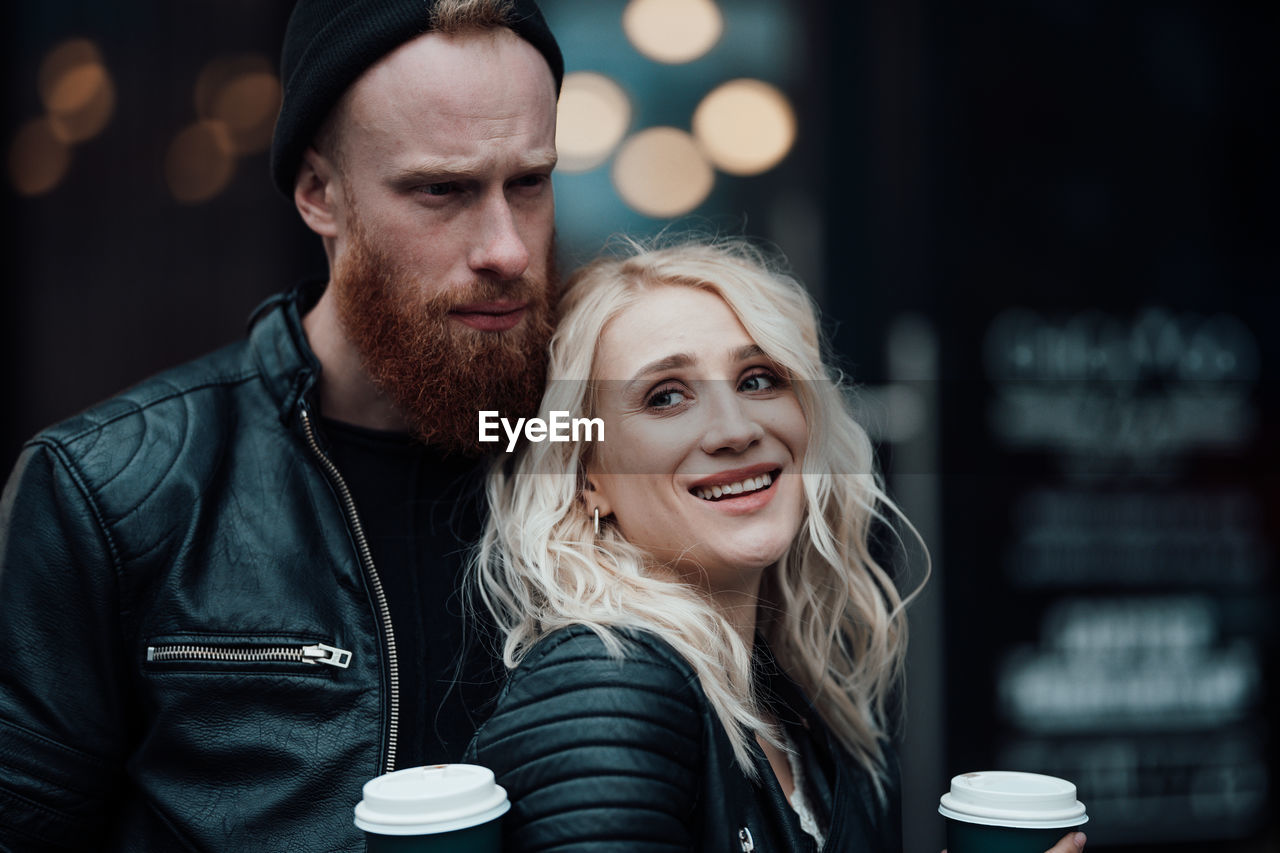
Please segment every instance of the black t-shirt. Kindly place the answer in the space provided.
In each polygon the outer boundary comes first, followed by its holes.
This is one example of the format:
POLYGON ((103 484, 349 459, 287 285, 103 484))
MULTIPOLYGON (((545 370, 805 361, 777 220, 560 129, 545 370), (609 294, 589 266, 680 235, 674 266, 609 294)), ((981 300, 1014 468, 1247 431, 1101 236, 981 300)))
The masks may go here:
POLYGON ((469 546, 479 537, 483 495, 483 466, 473 461, 444 455, 402 433, 376 431, 326 419, 324 426, 331 456, 351 491, 389 605, 397 649, 400 696, 396 768, 458 761, 497 692, 502 666, 489 654, 491 625, 485 613, 464 614, 459 592, 469 546))

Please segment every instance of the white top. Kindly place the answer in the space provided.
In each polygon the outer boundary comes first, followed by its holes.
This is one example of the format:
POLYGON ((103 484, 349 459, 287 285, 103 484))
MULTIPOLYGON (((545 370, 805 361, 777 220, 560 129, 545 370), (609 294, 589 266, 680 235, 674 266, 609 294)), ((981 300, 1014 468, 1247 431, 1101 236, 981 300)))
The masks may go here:
POLYGON ((793 778, 793 792, 789 800, 791 807, 798 817, 803 831, 815 840, 820 851, 825 845, 825 832, 827 828, 819 826, 817 817, 810 805, 805 794, 805 774, 794 744, 783 727, 779 727, 793 778))

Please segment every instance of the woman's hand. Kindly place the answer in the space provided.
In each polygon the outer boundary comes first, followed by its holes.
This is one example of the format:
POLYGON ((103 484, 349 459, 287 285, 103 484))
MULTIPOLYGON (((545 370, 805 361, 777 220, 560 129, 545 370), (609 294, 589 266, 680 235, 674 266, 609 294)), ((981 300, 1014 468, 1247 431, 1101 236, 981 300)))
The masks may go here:
POLYGON ((1062 839, 1052 848, 1045 853, 1076 853, 1083 850, 1086 842, 1086 835, 1082 832, 1074 832, 1069 834, 1062 839))
MULTIPOLYGON (((1078 853, 1083 850, 1086 842, 1086 837, 1084 833, 1080 832, 1074 832, 1065 836, 1052 848, 1045 853, 1078 853)), ((948 853, 944 849, 941 853, 948 853)))

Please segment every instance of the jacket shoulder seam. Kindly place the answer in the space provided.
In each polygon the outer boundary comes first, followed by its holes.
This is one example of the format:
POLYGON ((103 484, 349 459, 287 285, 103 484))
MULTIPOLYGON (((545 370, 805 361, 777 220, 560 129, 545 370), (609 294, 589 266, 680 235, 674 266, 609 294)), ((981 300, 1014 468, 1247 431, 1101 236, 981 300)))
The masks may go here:
POLYGON ((573 625, 545 637, 540 645, 546 646, 521 662, 510 675, 503 691, 504 698, 534 673, 542 674, 568 664, 581 673, 597 664, 640 665, 650 667, 675 693, 662 689, 655 683, 632 686, 656 696, 661 695, 687 702, 691 708, 700 707, 706 700, 700 698, 701 687, 691 666, 662 640, 646 631, 619 629, 619 639, 624 645, 621 656, 611 654, 592 629, 584 625, 573 625), (628 654, 628 646, 642 649, 641 655, 628 654), (582 649, 578 641, 594 642, 590 649, 582 649))
POLYGON ((91 512, 99 533, 106 544, 113 568, 118 576, 122 568, 118 548, 111 534, 102 511, 95 499, 83 474, 75 464, 65 446, 58 440, 45 436, 40 436, 28 442, 27 447, 45 446, 64 468, 84 500, 91 512))
POLYGON ((621 657, 616 657, 603 648, 603 642, 592 628, 584 624, 574 624, 559 629, 547 635, 535 644, 534 653, 522 660, 516 668, 515 673, 528 666, 540 664, 567 644, 582 640, 595 640, 601 644, 601 654, 582 655, 581 660, 636 660, 627 654, 627 646, 640 646, 650 652, 650 662, 678 672, 682 677, 696 681, 696 673, 683 657, 657 635, 647 630, 613 626, 605 626, 607 630, 613 632, 622 644, 623 650, 621 657))
POLYGON ((175 388, 154 398, 139 402, 129 399, 126 392, 104 401, 104 405, 111 402, 129 402, 132 408, 102 420, 94 421, 72 434, 51 438, 49 433, 58 428, 52 427, 39 434, 27 442, 25 446, 53 441, 63 444, 71 443, 120 421, 137 415, 155 406, 186 395, 212 388, 239 385, 260 377, 260 371, 255 368, 242 372, 180 388, 175 388))

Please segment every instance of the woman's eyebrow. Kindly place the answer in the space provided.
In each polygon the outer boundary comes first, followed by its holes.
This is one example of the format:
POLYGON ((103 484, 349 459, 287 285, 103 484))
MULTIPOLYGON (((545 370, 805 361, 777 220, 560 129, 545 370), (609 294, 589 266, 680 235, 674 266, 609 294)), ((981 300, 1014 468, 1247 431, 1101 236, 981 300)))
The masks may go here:
MULTIPOLYGON (((652 375, 665 372, 670 370, 689 367, 695 364, 697 360, 695 356, 685 353, 676 353, 649 363, 640 368, 624 388, 624 392, 629 392, 633 386, 652 375)), ((763 350, 758 344, 751 343, 730 351, 732 361, 745 361, 766 356, 763 350)))
POLYGON ((688 367, 696 362, 696 357, 686 353, 676 353, 650 363, 639 369, 635 374, 637 378, 655 373, 664 372, 672 369, 688 367))
POLYGON ((632 387, 654 374, 692 366, 696 361, 695 357, 686 353, 676 353, 649 363, 638 370, 632 379, 628 381, 623 392, 630 392, 632 387))

